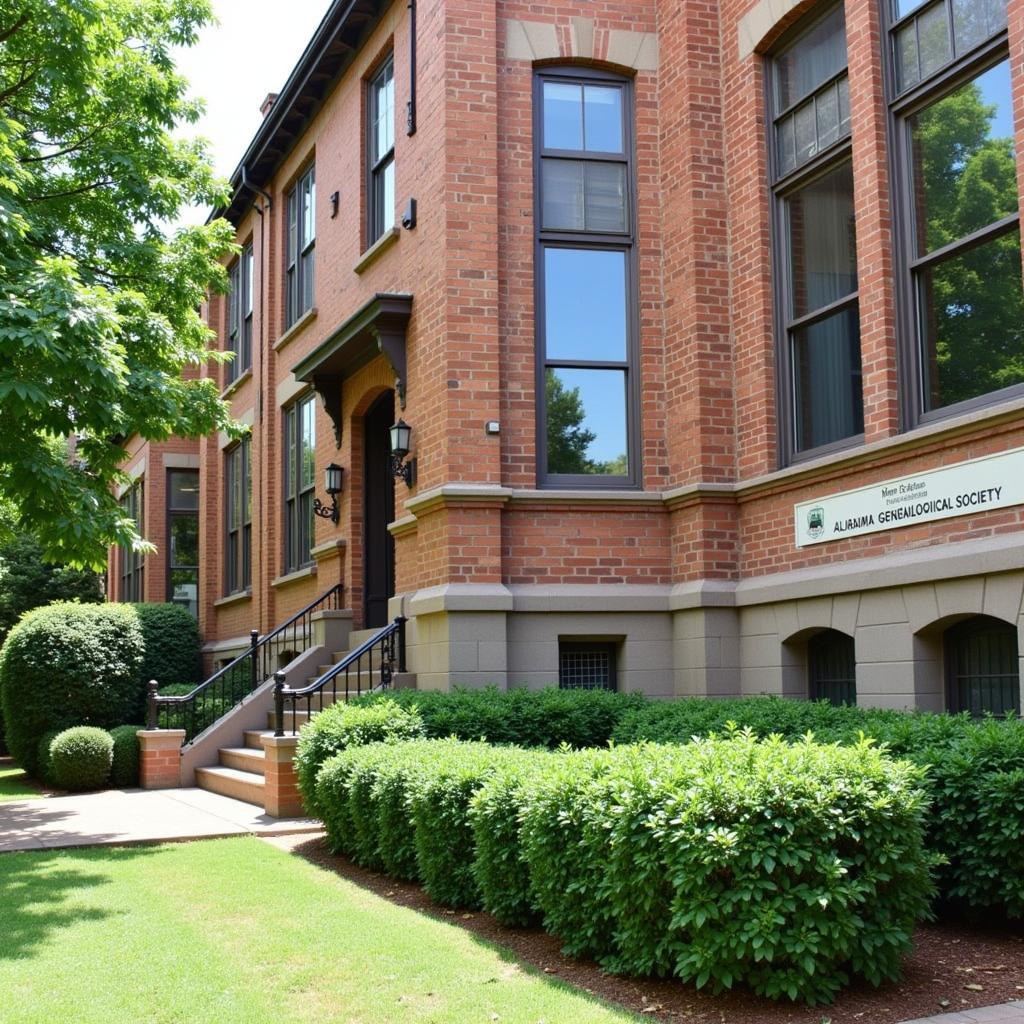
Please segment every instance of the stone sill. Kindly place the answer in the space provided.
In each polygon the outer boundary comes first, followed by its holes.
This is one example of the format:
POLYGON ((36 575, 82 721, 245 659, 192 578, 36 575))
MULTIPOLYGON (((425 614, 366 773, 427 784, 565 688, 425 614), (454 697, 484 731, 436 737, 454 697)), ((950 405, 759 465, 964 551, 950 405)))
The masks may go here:
POLYGON ((295 571, 280 576, 271 581, 271 586, 275 588, 283 587, 317 576, 317 569, 316 565, 309 565, 295 571))
POLYGON ((222 400, 227 398, 240 389, 243 384, 252 379, 252 368, 250 367, 241 374, 224 388, 220 396, 222 400))
POLYGON ((277 339, 272 346, 275 352, 279 352, 292 342, 296 336, 302 332, 312 321, 316 319, 318 311, 317 307, 313 306, 307 311, 297 320, 277 339))
POLYGON ((247 601, 251 600, 252 596, 252 589, 247 590, 225 596, 215 600, 212 605, 218 609, 227 607, 247 601))
POLYGON ((371 245, 359 258, 353 269, 356 274, 361 274, 379 258, 381 254, 391 247, 398 240, 401 230, 396 226, 386 232, 371 245))
POLYGON ((344 538, 336 538, 320 544, 312 548, 310 552, 311 556, 318 562, 333 557, 339 557, 345 549, 348 541, 344 538))

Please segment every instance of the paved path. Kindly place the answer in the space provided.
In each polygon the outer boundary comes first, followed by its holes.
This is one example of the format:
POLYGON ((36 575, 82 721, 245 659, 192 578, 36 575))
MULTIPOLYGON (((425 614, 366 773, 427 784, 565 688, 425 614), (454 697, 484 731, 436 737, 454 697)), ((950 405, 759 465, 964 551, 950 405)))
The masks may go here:
POLYGON ((903 1024, 1024 1024, 1024 1001, 1014 1001, 1014 1002, 938 1015, 906 1022, 903 1024))
POLYGON ((120 790, 0 803, 0 853, 18 850, 34 850, 96 845, 122 845, 248 834, 274 835, 319 831, 323 825, 311 819, 273 819, 264 814, 262 808, 196 788, 164 791, 120 790))

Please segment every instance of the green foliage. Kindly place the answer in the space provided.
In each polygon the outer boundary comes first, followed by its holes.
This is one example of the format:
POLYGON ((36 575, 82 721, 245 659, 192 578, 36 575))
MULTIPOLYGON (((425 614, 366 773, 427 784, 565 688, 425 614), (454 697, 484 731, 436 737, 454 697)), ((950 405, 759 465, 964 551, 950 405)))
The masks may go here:
POLYGON ((167 229, 190 204, 219 205, 226 197, 225 185, 213 178, 205 143, 180 139, 177 126, 195 122, 201 106, 187 97, 187 83, 174 71, 172 47, 191 44, 212 15, 208 0, 85 0, 56 4, 48 0, 0 0, 0 295, 0 496, 17 508, 17 528, 37 535, 48 558, 101 569, 110 543, 145 546, 114 496, 122 450, 109 439, 137 435, 152 441, 234 428, 214 381, 181 372, 218 356, 210 351, 212 336, 198 312, 207 291, 226 287, 222 258, 232 250, 233 228, 221 219, 168 236, 167 229))
POLYGON ((110 781, 115 788, 127 788, 139 786, 140 751, 137 733, 143 727, 138 725, 121 725, 109 730, 113 742, 110 781))
MULTIPOLYGON (((631 709, 646 704, 642 696, 605 691, 565 690, 552 687, 537 691, 518 688, 503 691, 491 687, 482 689, 458 689, 448 692, 398 690, 386 697, 404 706, 416 704, 427 736, 441 738, 452 736, 467 740, 484 739, 491 743, 556 748, 564 744, 577 747, 604 746, 612 735, 619 719, 631 709)), ((357 704, 371 704, 383 698, 373 695, 358 699, 357 704)))
POLYGON ((369 704, 358 704, 343 702, 332 705, 317 715, 301 729, 295 761, 299 789, 308 813, 320 816, 316 798, 316 778, 321 766, 335 754, 350 747, 385 741, 409 740, 424 735, 423 724, 415 704, 405 708, 391 699, 382 699, 369 704))
POLYGON ((78 726, 67 729, 56 736, 50 746, 50 775, 56 788, 73 791, 82 791, 98 789, 104 786, 109 778, 112 764, 114 742, 109 732, 103 729, 89 726, 78 726))
POLYGON ((627 472, 627 457, 625 452, 606 462, 594 461, 586 452, 598 435, 584 426, 586 414, 579 388, 567 389, 555 371, 549 370, 546 375, 545 386, 548 471, 554 473, 623 475, 627 472))
MULTIPOLYGON (((158 715, 158 728, 186 728, 189 736, 195 737, 234 707, 234 701, 225 696, 205 690, 191 702, 185 704, 183 710, 160 708, 158 715)), ((162 696, 186 696, 196 688, 192 683, 166 685, 159 688, 158 693, 162 696)))
POLYGON ((200 640, 197 622, 182 605, 167 603, 140 603, 131 605, 137 612, 144 639, 144 658, 140 673, 143 691, 150 680, 155 679, 161 686, 171 684, 194 684, 200 681, 200 640))
POLYGON ((37 746, 37 761, 36 776, 38 780, 49 785, 53 784, 50 765, 50 754, 52 741, 58 736, 61 730, 49 730, 40 737, 37 746))
POLYGON ((10 632, 0 652, 0 692, 11 753, 29 775, 38 775, 38 743, 45 731, 83 724, 106 728, 125 722, 139 707, 139 672, 142 661, 143 639, 135 610, 119 604, 85 605, 64 603, 29 611, 10 632))

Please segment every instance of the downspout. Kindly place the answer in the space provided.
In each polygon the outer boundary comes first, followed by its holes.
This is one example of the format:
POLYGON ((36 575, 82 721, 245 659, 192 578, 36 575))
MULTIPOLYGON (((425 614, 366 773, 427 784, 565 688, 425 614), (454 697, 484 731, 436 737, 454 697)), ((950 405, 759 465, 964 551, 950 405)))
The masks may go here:
POLYGON ((409 74, 410 78, 409 93, 409 99, 407 103, 407 137, 415 134, 417 125, 416 98, 417 66, 417 59, 416 0, 408 0, 409 20, 409 74))

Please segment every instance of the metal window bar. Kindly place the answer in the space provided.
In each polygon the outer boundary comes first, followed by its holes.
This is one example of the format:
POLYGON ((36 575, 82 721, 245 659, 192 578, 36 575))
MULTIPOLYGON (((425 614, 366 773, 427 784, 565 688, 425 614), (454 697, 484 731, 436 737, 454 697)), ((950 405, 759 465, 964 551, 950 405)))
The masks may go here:
POLYGON ((811 638, 808 645, 809 700, 826 700, 835 705, 856 704, 855 655, 853 638, 836 632, 826 632, 811 638))

